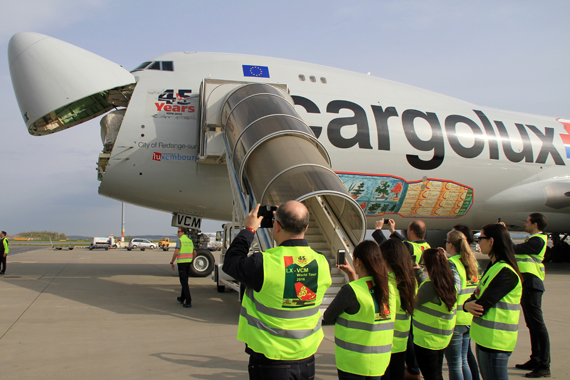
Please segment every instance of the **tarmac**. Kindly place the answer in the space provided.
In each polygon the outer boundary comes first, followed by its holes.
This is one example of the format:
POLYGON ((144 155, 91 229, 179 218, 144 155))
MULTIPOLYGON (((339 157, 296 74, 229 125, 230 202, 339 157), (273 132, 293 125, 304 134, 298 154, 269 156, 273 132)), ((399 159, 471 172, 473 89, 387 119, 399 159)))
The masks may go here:
MULTIPOLYGON (((181 290, 177 275, 168 264, 173 253, 159 250, 133 251, 120 250, 92 251, 81 249, 57 251, 50 249, 25 248, 12 246, 6 274, 0 278, 0 379, 177 379, 247 379, 248 356, 244 351, 244 344, 236 339, 238 317, 240 308, 237 293, 229 290, 219 294, 211 278, 191 278, 192 308, 185 309, 175 300, 181 290)), ((552 357, 552 378, 567 379, 570 374, 570 317, 569 292, 570 264, 547 264, 546 291, 543 301, 543 309, 550 334, 552 357)), ((334 326, 324 326, 325 337, 316 354, 316 379, 337 379, 334 355, 334 326)), ((518 343, 509 361, 509 375, 513 378, 524 377, 524 371, 514 369, 514 364, 526 362, 530 352, 529 335, 521 312, 518 343)), ((448 378, 447 367, 444 360, 444 378, 448 378)))

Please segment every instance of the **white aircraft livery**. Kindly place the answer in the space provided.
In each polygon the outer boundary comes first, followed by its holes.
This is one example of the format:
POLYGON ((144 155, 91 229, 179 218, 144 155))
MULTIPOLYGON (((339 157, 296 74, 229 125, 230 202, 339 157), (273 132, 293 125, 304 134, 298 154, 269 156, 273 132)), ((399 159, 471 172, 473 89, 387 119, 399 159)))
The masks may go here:
POLYGON ((548 217, 548 232, 565 233, 570 225, 570 179, 567 166, 570 162, 570 119, 532 115, 478 106, 458 99, 376 77, 303 62, 249 55, 185 52, 165 54, 146 61, 130 72, 99 56, 59 40, 38 33, 24 32, 11 37, 8 53, 12 83, 28 133, 37 136, 61 131, 102 115, 101 125, 103 148, 98 160, 99 194, 141 206, 173 213, 173 226, 190 219, 190 228, 199 228, 200 218, 240 221, 255 203, 277 205, 290 198, 306 202, 329 250, 350 249, 379 218, 393 218, 401 229, 414 219, 423 219, 430 230, 447 230, 460 223, 476 229, 499 218, 512 230, 521 230, 529 213, 540 212, 548 217), (328 223, 332 226, 329 233, 322 225, 328 223))

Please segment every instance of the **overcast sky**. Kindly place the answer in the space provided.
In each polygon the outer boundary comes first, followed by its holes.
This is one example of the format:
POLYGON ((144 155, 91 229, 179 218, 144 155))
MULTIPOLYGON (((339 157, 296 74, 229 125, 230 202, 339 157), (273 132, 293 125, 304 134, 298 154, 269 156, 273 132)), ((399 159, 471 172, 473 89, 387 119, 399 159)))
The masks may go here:
MULTIPOLYGON (((0 18, 0 47, 4 57, 0 62, 0 98, 3 120, 0 126, 0 229, 12 234, 33 230, 47 230, 73 235, 97 236, 121 233, 121 202, 97 195, 96 162, 102 147, 98 119, 52 135, 37 137, 29 135, 19 111, 12 88, 7 58, 8 41, 13 34, 23 31, 34 31, 66 41, 102 56, 130 70, 144 61, 167 52, 182 51, 207 51, 252 54, 285 58, 332 66, 394 80, 449 95, 481 105, 570 119, 570 21, 570 1, 474 1, 470 2, 418 0, 370 1, 193 1, 23 0, 3 3, 0 18)), ((131 235, 152 234, 173 234, 170 214, 126 205, 126 233, 131 235)), ((204 231, 217 231, 222 222, 207 221, 203 225, 204 231)))

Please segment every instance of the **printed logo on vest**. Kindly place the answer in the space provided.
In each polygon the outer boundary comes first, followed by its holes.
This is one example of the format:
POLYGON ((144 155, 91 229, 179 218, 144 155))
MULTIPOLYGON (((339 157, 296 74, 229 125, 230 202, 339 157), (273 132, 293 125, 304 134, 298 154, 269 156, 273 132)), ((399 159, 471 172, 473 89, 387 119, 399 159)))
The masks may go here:
POLYGON ((375 295, 375 293, 372 281, 366 281, 367 284, 374 303, 375 313, 375 321, 385 320, 390 319, 390 310, 389 305, 385 304, 384 305, 384 312, 385 316, 383 317, 381 316, 377 299, 375 295))
POLYGON ((285 284, 283 298, 283 307, 288 307, 293 308, 314 305, 317 297, 318 279, 318 264, 315 258, 308 263, 306 256, 284 256, 285 272, 285 284))

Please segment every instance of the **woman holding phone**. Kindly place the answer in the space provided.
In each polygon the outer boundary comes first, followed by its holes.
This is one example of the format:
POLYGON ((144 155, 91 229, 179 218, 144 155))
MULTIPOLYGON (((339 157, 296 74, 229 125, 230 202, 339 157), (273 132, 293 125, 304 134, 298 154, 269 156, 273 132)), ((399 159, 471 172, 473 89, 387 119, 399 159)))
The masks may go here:
POLYGON ((342 287, 335 298, 324 313, 323 324, 335 324, 335 356, 339 379, 370 379, 379 380, 384 374, 390 360, 390 355, 393 337, 396 312, 396 304, 395 289, 389 289, 388 274, 387 269, 377 244, 372 241, 363 241, 355 247, 353 254, 354 270, 348 262, 337 264, 339 269, 346 273, 350 282, 342 287))

